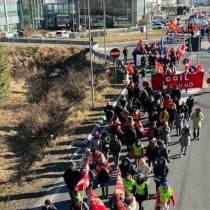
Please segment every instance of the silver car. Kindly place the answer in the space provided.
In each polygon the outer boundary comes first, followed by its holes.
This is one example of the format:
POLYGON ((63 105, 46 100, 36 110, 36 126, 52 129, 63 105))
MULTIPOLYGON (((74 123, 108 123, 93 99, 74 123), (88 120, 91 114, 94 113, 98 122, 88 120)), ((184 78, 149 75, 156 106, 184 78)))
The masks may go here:
POLYGON ((162 29, 163 28, 163 24, 161 23, 153 23, 152 25, 152 29, 162 29))

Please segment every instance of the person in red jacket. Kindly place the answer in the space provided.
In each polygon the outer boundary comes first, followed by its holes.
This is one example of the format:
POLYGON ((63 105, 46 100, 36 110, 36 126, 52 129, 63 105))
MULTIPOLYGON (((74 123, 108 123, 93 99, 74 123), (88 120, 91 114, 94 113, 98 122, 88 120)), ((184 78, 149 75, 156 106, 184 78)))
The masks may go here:
POLYGON ((167 111, 170 107, 170 106, 173 102, 173 100, 172 100, 170 95, 168 94, 167 93, 163 102, 163 105, 166 109, 167 111))
POLYGON ((171 201, 174 208, 175 208, 176 203, 174 193, 172 186, 171 188, 168 182, 164 182, 163 185, 158 188, 156 199, 156 206, 160 208, 162 210, 169 210, 169 207, 171 203, 171 201))

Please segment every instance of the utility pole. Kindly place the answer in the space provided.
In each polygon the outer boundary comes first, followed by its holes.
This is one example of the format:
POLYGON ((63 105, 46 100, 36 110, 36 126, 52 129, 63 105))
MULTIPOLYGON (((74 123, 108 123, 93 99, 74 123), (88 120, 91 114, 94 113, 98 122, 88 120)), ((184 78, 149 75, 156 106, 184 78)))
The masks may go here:
POLYGON ((6 31, 10 30, 9 29, 9 23, 8 18, 7 5, 6 0, 3 0, 4 6, 5 17, 6 23, 6 31))
POLYGON ((105 67, 107 63, 106 48, 106 9, 105 0, 103 0, 103 14, 104 18, 103 16, 104 28, 104 57, 105 55, 104 59, 104 63, 105 67))
POLYGON ((91 76, 91 102, 92 100, 91 106, 93 110, 94 107, 94 81, 93 72, 93 68, 92 53, 92 44, 91 29, 91 23, 90 8, 90 4, 89 0, 88 1, 88 13, 89 25, 88 23, 89 27, 88 26, 89 30, 89 40, 90 56, 90 60, 91 76))

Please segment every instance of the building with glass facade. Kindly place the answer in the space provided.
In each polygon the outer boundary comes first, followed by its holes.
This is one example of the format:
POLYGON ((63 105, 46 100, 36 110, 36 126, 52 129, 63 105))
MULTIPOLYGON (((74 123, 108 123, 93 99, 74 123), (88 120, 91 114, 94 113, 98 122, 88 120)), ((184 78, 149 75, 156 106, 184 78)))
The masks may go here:
POLYGON ((12 30, 16 30, 19 26, 18 9, 17 4, 17 0, 0 0, 0 30, 3 31, 12 30))
MULTIPOLYGON (((6 25, 9 25, 9 28, 12 29, 33 28, 37 29, 41 28, 50 29, 67 28, 72 30, 76 30, 81 25, 87 28, 88 18, 88 0, 0 0, 0 26, 2 30, 6 30, 6 25)), ((145 14, 148 13, 147 7, 149 1, 157 2, 161 0, 89 0, 90 4, 91 24, 91 28, 98 27, 103 27, 103 1, 105 1, 106 13, 106 21, 107 27, 124 27, 135 26, 139 20, 145 18, 145 14)))

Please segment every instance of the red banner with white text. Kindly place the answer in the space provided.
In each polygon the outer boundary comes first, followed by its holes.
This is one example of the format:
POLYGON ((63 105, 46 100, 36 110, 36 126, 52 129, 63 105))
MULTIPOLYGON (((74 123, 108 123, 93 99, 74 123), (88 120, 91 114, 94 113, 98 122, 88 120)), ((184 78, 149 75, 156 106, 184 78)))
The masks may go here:
POLYGON ((188 74, 182 73, 184 74, 180 74, 169 76, 152 76, 151 81, 153 90, 160 90, 161 86, 163 83, 169 87, 171 90, 176 84, 181 89, 198 88, 202 88, 203 86, 203 81, 204 75, 202 74, 188 74))

